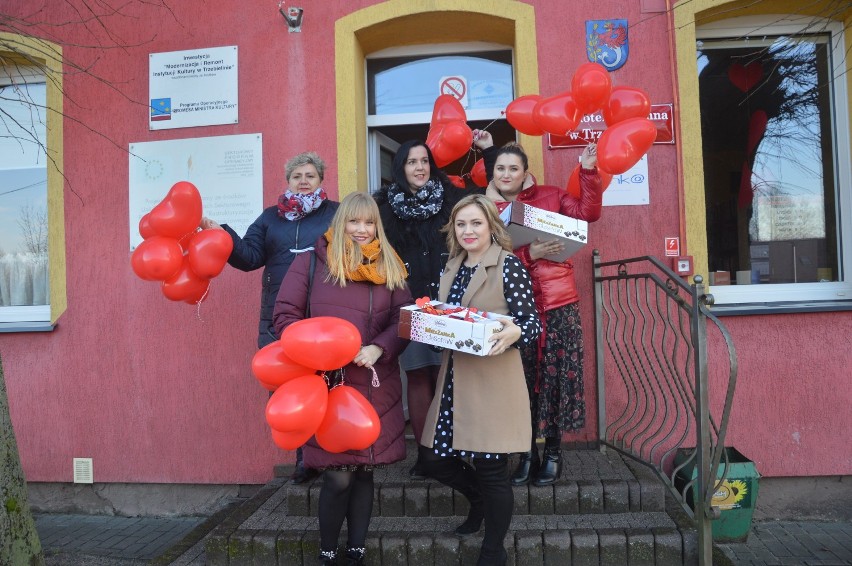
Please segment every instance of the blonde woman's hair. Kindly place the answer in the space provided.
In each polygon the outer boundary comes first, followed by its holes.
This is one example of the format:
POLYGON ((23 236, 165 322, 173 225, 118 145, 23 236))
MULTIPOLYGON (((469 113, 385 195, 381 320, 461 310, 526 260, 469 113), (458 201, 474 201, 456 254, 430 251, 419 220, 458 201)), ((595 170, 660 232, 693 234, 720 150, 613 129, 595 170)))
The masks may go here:
POLYGON ((512 251, 511 238, 504 224, 494 203, 486 195, 476 194, 471 194, 459 200, 452 210, 449 221, 441 230, 447 234, 447 245, 450 258, 460 255, 464 250, 456 238, 454 226, 456 218, 460 210, 470 205, 478 206, 482 211, 488 223, 492 239, 506 251, 512 251))
POLYGON ((327 280, 345 288, 347 283, 346 274, 356 270, 364 260, 360 246, 354 244, 345 233, 347 222, 352 219, 366 219, 374 222, 376 229, 376 237, 380 245, 380 251, 376 263, 377 272, 385 276, 386 280, 385 285, 392 290, 403 288, 406 284, 405 270, 404 266, 389 242, 384 232, 377 204, 371 196, 364 192, 356 191, 346 196, 341 202, 330 224, 332 231, 332 240, 329 244, 327 280))

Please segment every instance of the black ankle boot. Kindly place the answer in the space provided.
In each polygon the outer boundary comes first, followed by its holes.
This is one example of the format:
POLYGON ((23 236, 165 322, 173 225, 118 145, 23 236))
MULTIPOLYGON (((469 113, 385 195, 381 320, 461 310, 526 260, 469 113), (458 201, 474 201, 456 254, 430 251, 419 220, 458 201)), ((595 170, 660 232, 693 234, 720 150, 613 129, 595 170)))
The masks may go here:
POLYGON ((458 536, 462 538, 470 536, 479 532, 482 526, 484 518, 484 508, 482 502, 472 503, 471 504, 468 516, 466 520, 453 531, 458 536))
POLYGON ((365 566, 365 548, 353 548, 349 547, 346 552, 346 559, 345 566, 365 566))
POLYGON ((336 557, 336 551, 321 551, 318 557, 318 563, 322 566, 337 566, 338 564, 336 557))
POLYGON ((534 480, 533 485, 541 487, 551 485, 555 483, 560 478, 562 469, 562 456, 560 447, 545 447, 541 466, 538 474, 534 480))
POLYGON ((511 478, 511 485, 518 486, 527 485, 534 476, 538 473, 540 462, 537 448, 528 452, 521 454, 519 462, 511 478))
POLYGON ((291 476, 291 480, 293 484, 303 484, 315 478, 319 475, 319 471, 315 469, 305 467, 303 462, 302 449, 301 447, 296 450, 296 458, 295 469, 291 476))

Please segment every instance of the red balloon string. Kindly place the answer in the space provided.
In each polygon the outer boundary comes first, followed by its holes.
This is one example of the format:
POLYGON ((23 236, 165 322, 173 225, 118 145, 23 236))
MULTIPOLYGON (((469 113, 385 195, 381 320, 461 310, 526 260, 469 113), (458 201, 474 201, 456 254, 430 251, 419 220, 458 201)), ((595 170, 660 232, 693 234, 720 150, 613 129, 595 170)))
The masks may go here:
POLYGON ((204 293, 197 303, 196 302, 197 310, 196 315, 198 320, 203 323, 205 322, 201 315, 201 305, 204 300, 209 293, 211 284, 212 286, 212 281, 208 285, 204 293))

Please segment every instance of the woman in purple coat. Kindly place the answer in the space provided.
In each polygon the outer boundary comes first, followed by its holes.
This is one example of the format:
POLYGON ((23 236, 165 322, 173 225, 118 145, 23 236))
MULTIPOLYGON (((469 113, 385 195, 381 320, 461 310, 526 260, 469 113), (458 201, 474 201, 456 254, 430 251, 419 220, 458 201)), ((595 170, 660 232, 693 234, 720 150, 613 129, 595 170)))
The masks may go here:
POLYGON ((304 447, 304 466, 324 470, 319 502, 321 564, 336 565, 338 538, 345 518, 348 526, 346 565, 363 565, 366 538, 373 504, 373 469, 405 458, 402 388, 397 358, 407 343, 398 337, 399 310, 412 302, 406 283, 407 273, 403 263, 386 239, 376 203, 367 193, 355 192, 342 200, 327 232, 316 242, 314 273, 311 277, 311 254, 303 254, 296 258, 284 278, 275 305, 273 319, 275 330, 280 333, 290 324, 312 316, 335 316, 353 323, 360 330, 363 346, 353 361, 342 369, 342 378, 347 385, 354 387, 368 399, 381 418, 381 434, 369 449, 335 454, 324 451, 313 437, 304 447))

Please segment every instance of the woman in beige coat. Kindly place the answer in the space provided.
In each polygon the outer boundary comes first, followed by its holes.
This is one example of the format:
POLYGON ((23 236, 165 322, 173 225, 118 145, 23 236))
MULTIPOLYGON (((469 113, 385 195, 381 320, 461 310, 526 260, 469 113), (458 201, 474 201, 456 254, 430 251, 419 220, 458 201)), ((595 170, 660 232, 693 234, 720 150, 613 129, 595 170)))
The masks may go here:
POLYGON ((486 528, 477 566, 505 565, 507 557, 503 542, 511 520, 514 499, 508 471, 508 454, 528 451, 531 428, 528 396, 518 345, 535 343, 541 331, 530 279, 520 260, 511 253, 511 241, 493 203, 483 195, 469 195, 455 205, 446 229, 450 257, 440 281, 439 298, 444 302, 477 308, 481 311, 512 316, 503 320, 503 328, 491 337, 492 346, 488 356, 478 356, 451 350, 444 350, 437 389, 426 420, 419 454, 425 473, 465 495, 470 500, 470 512, 466 521, 454 531, 461 537, 478 533, 484 521, 486 528), (462 461, 472 457, 473 467, 462 461))

